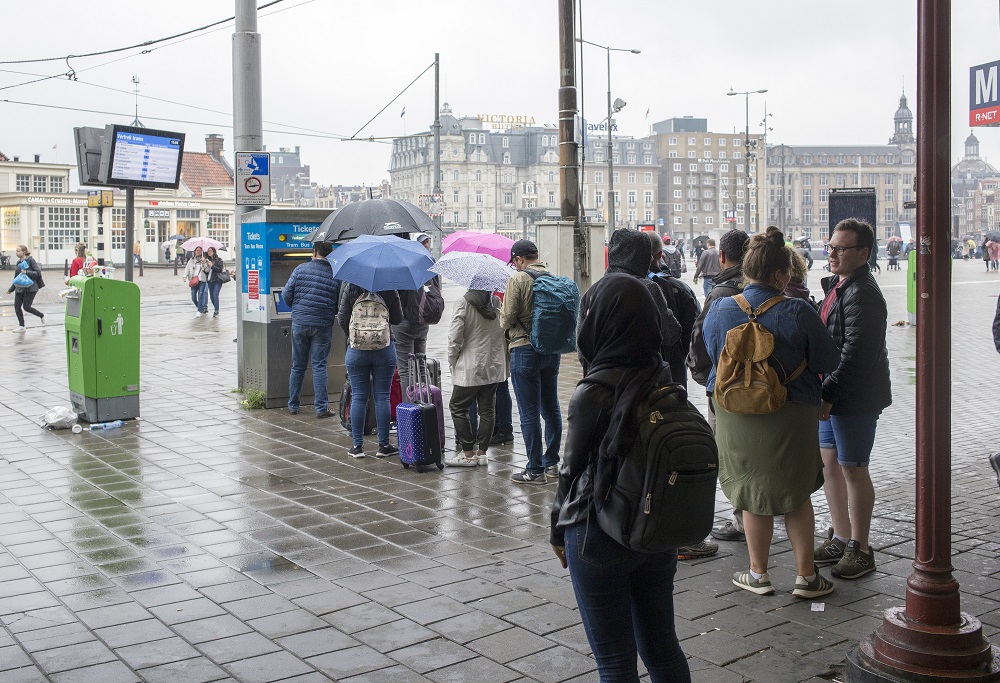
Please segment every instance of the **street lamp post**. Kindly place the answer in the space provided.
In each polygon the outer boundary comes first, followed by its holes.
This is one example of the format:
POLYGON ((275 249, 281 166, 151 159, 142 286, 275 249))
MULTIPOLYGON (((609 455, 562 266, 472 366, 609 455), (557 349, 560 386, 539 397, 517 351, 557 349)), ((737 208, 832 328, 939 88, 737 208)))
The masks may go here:
POLYGON ((745 215, 746 229, 750 230, 750 207, 751 177, 750 168, 752 148, 755 146, 751 144, 749 133, 749 94, 762 94, 768 92, 767 88, 753 91, 735 91, 731 88, 727 95, 729 96, 744 95, 746 102, 746 115, 745 144, 747 168, 747 195, 745 201, 745 215))
POLYGON ((607 55, 607 128, 608 132, 607 143, 608 181, 608 229, 609 233, 615 229, 615 201, 613 175, 613 167, 612 116, 626 106, 626 102, 619 98, 612 102, 611 88, 610 51, 628 52, 634 54, 641 54, 641 51, 636 49, 618 48, 602 45, 578 38, 578 42, 600 48, 605 50, 607 55))

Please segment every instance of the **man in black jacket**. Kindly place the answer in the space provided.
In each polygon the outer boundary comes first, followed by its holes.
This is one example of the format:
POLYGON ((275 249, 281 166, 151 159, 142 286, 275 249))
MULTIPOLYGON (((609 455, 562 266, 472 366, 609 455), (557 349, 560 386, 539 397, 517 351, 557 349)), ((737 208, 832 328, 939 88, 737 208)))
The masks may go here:
POLYGON ((847 219, 837 224, 829 243, 829 265, 832 276, 823 279, 822 284, 826 295, 819 314, 842 351, 840 366, 823 379, 819 439, 824 465, 824 487, 833 523, 833 536, 816 548, 815 562, 820 565, 837 563, 831 573, 838 578, 853 579, 875 571, 874 553, 868 542, 875 495, 869 471, 869 462, 880 412, 891 404, 891 390, 886 346, 887 308, 883 295, 870 270, 869 260, 876 243, 871 225, 855 219, 847 219))
POLYGON ((687 387, 687 371, 685 360, 690 345, 693 326, 701 311, 700 306, 693 290, 674 274, 674 264, 666 259, 667 251, 656 232, 647 232, 651 251, 651 262, 647 267, 649 279, 659 287, 666 301, 667 306, 680 325, 680 338, 673 343, 664 345, 664 360, 670 367, 672 381, 687 387))

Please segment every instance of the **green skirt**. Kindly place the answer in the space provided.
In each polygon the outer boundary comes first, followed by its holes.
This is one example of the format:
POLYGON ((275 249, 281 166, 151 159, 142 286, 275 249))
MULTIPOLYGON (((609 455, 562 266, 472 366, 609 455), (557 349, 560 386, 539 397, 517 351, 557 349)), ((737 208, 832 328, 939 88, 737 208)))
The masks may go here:
POLYGON ((818 441, 818 407, 787 401, 776 413, 762 415, 741 415, 727 412, 716 403, 716 436, 719 453, 719 482, 724 493, 734 507, 759 515, 779 515, 794 511, 822 486, 822 462, 818 441))

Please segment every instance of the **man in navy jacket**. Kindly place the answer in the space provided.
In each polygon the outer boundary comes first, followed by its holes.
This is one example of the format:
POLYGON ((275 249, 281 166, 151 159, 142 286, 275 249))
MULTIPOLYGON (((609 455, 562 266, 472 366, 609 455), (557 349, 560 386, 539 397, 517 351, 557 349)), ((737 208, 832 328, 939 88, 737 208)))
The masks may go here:
POLYGON ((288 409, 291 414, 299 413, 301 387, 308 362, 312 365, 316 416, 321 419, 333 416, 328 405, 327 376, 327 362, 330 351, 333 325, 337 312, 340 283, 332 277, 332 266, 327 258, 333 250, 331 244, 322 242, 314 244, 312 260, 295 267, 282 292, 282 299, 292 310, 292 365, 290 373, 288 409))

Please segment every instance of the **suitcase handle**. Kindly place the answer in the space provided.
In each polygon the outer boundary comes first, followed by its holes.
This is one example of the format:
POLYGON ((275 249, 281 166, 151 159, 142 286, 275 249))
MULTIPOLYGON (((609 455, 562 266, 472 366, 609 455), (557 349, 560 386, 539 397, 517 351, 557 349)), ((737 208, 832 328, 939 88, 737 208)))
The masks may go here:
POLYGON ((410 386, 416 386, 417 401, 422 401, 426 389, 426 403, 433 403, 428 372, 424 358, 424 354, 416 354, 410 353, 408 356, 408 369, 410 372, 411 382, 415 377, 415 384, 410 386), (421 368, 423 368, 423 375, 421 375, 421 368))

